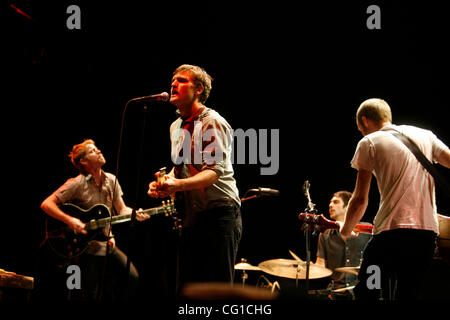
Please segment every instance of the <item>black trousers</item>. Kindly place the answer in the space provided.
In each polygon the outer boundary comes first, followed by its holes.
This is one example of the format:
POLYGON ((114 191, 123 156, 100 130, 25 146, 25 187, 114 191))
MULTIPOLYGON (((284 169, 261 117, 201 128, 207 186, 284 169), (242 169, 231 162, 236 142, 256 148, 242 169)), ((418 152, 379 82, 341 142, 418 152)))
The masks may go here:
POLYGON ((182 230, 180 247, 179 284, 179 288, 184 284, 190 282, 232 282, 234 277, 234 266, 238 248, 242 232, 242 222, 240 212, 240 208, 236 206, 223 206, 199 213, 197 217, 195 226, 185 227, 182 230))
POLYGON ((436 246, 436 235, 433 231, 410 229, 393 229, 395 230, 384 231, 372 238, 364 251, 362 264, 358 277, 359 282, 354 290, 356 299, 373 300, 416 300, 421 294, 421 290, 425 278, 433 260, 436 246), (381 287, 378 289, 375 285, 376 270, 372 266, 379 266, 381 287))
POLYGON ((90 301, 97 300, 105 300, 109 301, 116 300, 128 300, 133 299, 138 284, 139 276, 138 272, 134 265, 130 261, 130 271, 128 274, 127 265, 127 256, 116 246, 108 256, 97 256, 85 254, 80 257, 80 261, 82 284, 82 299, 90 301))

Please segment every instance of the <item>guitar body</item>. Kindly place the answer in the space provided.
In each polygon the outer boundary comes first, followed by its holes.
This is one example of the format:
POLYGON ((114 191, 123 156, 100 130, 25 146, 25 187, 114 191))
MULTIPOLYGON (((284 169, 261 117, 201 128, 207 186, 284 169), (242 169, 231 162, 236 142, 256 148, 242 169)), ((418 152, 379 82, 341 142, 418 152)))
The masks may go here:
MULTIPOLYGON (((93 240, 105 241, 107 238, 103 232, 104 228, 90 228, 90 224, 87 227, 88 234, 77 233, 71 229, 66 224, 48 216, 46 224, 46 233, 48 242, 52 249, 54 251, 59 255, 68 258, 72 258, 80 255, 86 250, 89 242, 93 240)), ((65 204, 60 207, 64 212, 71 216, 79 219, 83 222, 87 224, 94 222, 99 219, 110 218, 110 212, 108 207, 102 204, 97 204, 86 210, 72 204, 65 204)))
MULTIPOLYGON (((102 204, 97 204, 86 210, 72 204, 65 204, 61 206, 62 211, 71 216, 80 219, 85 225, 86 234, 77 233, 71 229, 65 224, 48 216, 46 223, 46 237, 41 245, 47 242, 53 251, 60 256, 67 258, 73 258, 82 254, 88 247, 89 242, 93 240, 103 241, 107 240, 105 229, 107 227, 119 223, 130 221, 132 217, 132 213, 112 216, 111 215, 108 207, 102 204)), ((144 210, 141 212, 150 216, 160 214, 167 216, 171 216, 176 212, 173 201, 163 201, 161 206, 144 210)))

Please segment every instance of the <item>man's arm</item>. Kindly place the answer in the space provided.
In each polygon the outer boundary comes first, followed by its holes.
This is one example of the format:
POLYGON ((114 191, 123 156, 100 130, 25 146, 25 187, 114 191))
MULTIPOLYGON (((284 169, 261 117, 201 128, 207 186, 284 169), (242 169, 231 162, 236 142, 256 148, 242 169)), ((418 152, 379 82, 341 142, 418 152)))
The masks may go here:
POLYGON ((61 210, 59 206, 61 202, 55 194, 52 194, 44 200, 41 205, 41 209, 47 214, 52 217, 64 223, 68 226, 73 230, 85 234, 88 232, 84 230, 85 224, 80 220, 67 214, 61 210))
POLYGON ((364 214, 368 204, 368 200, 372 174, 370 171, 364 170, 362 169, 358 171, 356 182, 356 185, 352 196, 349 202, 347 211, 344 223, 341 228, 341 234, 346 237, 352 236, 352 231, 356 224, 360 221, 364 214))
POLYGON ((448 168, 450 168, 450 149, 445 149, 447 150, 442 151, 437 160, 440 164, 448 168))
MULTIPOLYGON (((126 205, 122 197, 118 197, 114 202, 114 207, 119 215, 126 214, 131 214, 132 212, 132 208, 127 206, 126 205)), ((136 218, 138 221, 142 221, 146 220, 151 217, 147 214, 143 214, 142 211, 144 210, 140 209, 136 211, 136 218)))
POLYGON ((219 179, 218 173, 210 169, 206 169, 202 171, 191 177, 183 179, 178 179, 171 176, 166 176, 167 178, 164 184, 160 189, 171 194, 178 191, 185 191, 205 188, 216 183, 219 179))

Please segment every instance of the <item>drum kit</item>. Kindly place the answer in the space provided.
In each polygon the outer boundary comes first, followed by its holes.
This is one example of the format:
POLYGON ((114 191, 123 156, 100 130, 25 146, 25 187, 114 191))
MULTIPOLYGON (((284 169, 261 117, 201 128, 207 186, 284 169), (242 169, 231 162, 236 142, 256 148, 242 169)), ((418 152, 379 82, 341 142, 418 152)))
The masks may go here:
MULTIPOLYGON (((323 217, 316 214, 315 204, 311 200, 309 192, 310 185, 309 181, 305 181, 303 185, 303 192, 307 199, 308 203, 304 216, 299 215, 299 219, 303 221, 302 230, 304 230, 306 237, 306 262, 299 258, 296 254, 289 250, 290 255, 295 259, 273 259, 261 262, 256 266, 250 264, 243 258, 240 263, 235 264, 235 270, 239 270, 242 272, 241 277, 243 287, 248 277, 247 271, 260 271, 273 276, 290 279, 295 279, 297 289, 299 280, 304 280, 306 292, 312 294, 324 295, 333 299, 336 293, 343 293, 350 292, 353 297, 352 290, 355 286, 349 286, 342 288, 334 288, 333 280, 331 289, 319 290, 309 290, 309 280, 318 279, 324 279, 331 276, 334 272, 346 273, 358 276, 360 266, 348 266, 334 269, 334 271, 325 267, 311 263, 310 242, 310 236, 311 232, 323 231, 322 220, 318 219, 323 217)), ((276 288, 281 289, 277 281, 272 284, 265 276, 261 276, 269 283, 267 287, 271 288, 272 294, 276 288)))
MULTIPOLYGON (((246 259, 241 259, 241 262, 235 265, 235 270, 241 271, 242 286, 245 286, 245 283, 248 278, 248 271, 259 271, 274 276, 283 278, 299 280, 314 279, 321 279, 329 277, 333 274, 333 270, 314 264, 310 264, 308 275, 307 272, 307 263, 298 258, 295 254, 290 251, 291 255, 293 255, 295 259, 272 259, 261 262, 256 266, 248 263, 246 259)), ((331 297, 338 293, 344 293, 352 290, 355 286, 350 286, 346 287, 327 290, 309 290, 308 293, 321 294, 331 297)), ((343 267, 334 269, 334 271, 356 275, 358 275, 360 268, 358 265, 353 267, 343 267)), ((268 289, 269 287, 273 293, 276 286, 280 289, 278 282, 271 283, 269 280, 268 289)))

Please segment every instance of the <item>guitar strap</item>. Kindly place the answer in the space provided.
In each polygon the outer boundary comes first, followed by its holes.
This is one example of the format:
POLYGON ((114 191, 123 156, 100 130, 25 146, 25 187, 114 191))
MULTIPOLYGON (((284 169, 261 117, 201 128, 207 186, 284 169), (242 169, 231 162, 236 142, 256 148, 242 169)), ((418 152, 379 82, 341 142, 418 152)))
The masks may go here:
POLYGON ((423 153, 412 139, 398 131, 390 131, 390 133, 400 140, 403 144, 407 146, 421 164, 446 191, 450 195, 450 185, 443 177, 423 153))

